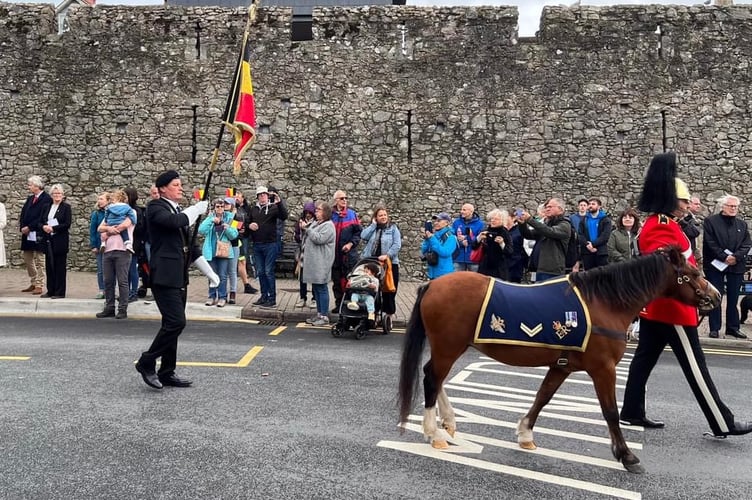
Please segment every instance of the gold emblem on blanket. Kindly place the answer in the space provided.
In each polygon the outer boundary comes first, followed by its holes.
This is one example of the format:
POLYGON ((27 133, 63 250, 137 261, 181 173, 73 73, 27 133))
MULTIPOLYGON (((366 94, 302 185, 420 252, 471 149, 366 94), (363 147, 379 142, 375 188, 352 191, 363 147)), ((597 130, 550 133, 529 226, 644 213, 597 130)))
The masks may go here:
POLYGON ((492 314, 490 320, 490 328, 494 331, 501 333, 505 333, 505 321, 502 317, 498 317, 494 314, 492 314))
POLYGON ((541 324, 540 323, 533 327, 532 328, 523 323, 520 323, 520 329, 531 338, 535 336, 540 333, 543 329, 543 325, 541 324))
POLYGON ((564 325, 559 321, 554 321, 553 324, 553 328, 556 335, 559 339, 563 339, 566 335, 570 333, 571 328, 564 325))

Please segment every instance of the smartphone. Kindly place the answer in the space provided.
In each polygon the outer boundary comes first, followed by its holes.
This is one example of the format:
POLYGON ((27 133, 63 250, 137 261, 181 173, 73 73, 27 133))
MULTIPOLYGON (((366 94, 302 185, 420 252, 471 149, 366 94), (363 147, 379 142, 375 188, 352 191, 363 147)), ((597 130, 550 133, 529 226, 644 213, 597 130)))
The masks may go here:
POLYGON ((432 221, 426 221, 424 224, 424 231, 433 232, 433 225, 432 221))
POLYGON ((518 208, 518 209, 515 210, 515 217, 519 217, 523 214, 523 210, 518 208))

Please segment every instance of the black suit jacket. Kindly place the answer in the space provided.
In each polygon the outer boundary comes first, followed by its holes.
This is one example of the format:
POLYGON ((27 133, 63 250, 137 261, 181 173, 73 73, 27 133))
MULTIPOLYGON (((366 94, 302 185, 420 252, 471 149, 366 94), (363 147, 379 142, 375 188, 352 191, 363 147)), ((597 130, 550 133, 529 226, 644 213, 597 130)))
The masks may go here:
POLYGON ((188 269, 190 265, 200 254, 200 250, 196 247, 189 248, 191 236, 189 231, 188 218, 185 214, 176 212, 167 200, 161 198, 150 201, 146 213, 148 233, 151 244, 150 273, 151 284, 168 287, 181 288, 188 286, 188 269))
MULTIPOLYGON (((58 225, 53 228, 53 232, 49 234, 42 232, 44 236, 50 243, 50 247, 53 255, 58 255, 67 254, 69 250, 69 231, 72 221, 72 211, 69 204, 63 201, 58 207, 54 214, 51 214, 51 218, 57 219, 58 225)), ((49 207, 48 210, 42 213, 40 221, 40 226, 46 225, 48 222, 49 207)))
POLYGON ((45 251, 44 234, 42 230, 42 217, 45 217, 46 224, 46 216, 52 203, 50 195, 43 190, 39 195, 37 202, 33 203, 34 195, 29 196, 22 208, 19 220, 19 230, 24 227, 28 226, 31 231, 36 232, 37 241, 28 241, 28 236, 22 234, 21 243, 21 250, 40 251, 45 251))

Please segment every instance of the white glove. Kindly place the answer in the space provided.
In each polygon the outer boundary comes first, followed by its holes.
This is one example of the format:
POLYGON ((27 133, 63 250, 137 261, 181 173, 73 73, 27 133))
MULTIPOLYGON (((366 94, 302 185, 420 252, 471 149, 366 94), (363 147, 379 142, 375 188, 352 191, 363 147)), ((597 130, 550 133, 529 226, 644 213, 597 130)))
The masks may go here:
POLYGON ((219 286, 220 282, 219 276, 215 273, 206 259, 202 256, 194 260, 194 265, 208 278, 210 283, 210 287, 215 288, 219 286))
POLYGON ((188 207, 181 212, 187 216, 189 220, 189 226, 195 223, 199 216, 207 212, 208 206, 208 201, 204 200, 199 202, 192 206, 188 207))

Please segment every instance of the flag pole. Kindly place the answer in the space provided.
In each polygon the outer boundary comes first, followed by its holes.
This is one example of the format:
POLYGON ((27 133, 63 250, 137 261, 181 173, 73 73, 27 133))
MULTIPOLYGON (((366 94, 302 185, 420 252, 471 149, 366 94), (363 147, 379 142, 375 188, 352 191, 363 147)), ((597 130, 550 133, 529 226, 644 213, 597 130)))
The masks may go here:
MULTIPOLYGON (((251 0, 251 4, 248 10, 248 15, 241 48, 234 71, 232 85, 227 99, 215 145, 208 169, 208 172, 204 187, 203 193, 200 197, 201 201, 205 200, 208 196, 212 178, 218 162, 222 140, 230 110, 234 107, 237 91, 238 82, 240 78, 241 66, 249 36, 250 28, 251 24, 256 20, 258 0, 251 0)), ((194 227, 191 242, 191 247, 194 246, 197 236, 199 224, 197 222, 194 227)))

